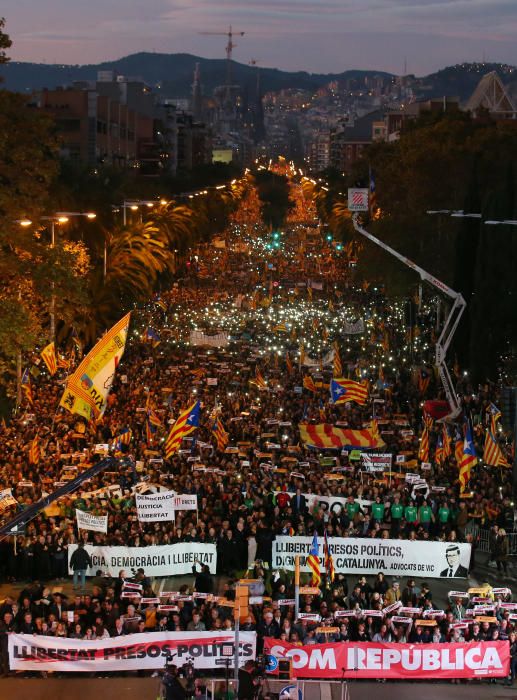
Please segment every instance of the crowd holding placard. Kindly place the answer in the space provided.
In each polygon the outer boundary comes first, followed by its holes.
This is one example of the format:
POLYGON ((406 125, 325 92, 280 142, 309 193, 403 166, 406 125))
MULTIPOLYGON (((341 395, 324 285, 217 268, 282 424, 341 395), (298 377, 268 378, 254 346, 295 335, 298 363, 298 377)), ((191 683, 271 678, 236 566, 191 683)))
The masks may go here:
MULTIPOLYGON (((443 563, 432 576, 464 577, 475 564, 475 539, 470 526, 499 527, 492 552, 500 570, 506 571, 509 550, 505 530, 513 529, 511 470, 478 464, 469 474, 468 489, 458 483, 458 453, 436 455, 445 428, 436 423, 427 429, 428 459, 422 453, 422 403, 432 392, 410 360, 424 367, 432 352, 434 306, 423 303, 408 336, 403 303, 387 300, 380 290, 354 285, 335 263, 330 248, 311 246, 307 239, 300 254, 300 231, 293 226, 272 265, 256 231, 246 239, 247 252, 231 252, 231 236, 225 249, 200 248, 186 278, 133 315, 130 336, 102 418, 91 423, 61 409, 56 412, 66 372, 50 379, 44 371, 33 373, 30 402, 0 429, 0 491, 7 489, 13 500, 0 501, 4 521, 100 459, 109 450, 132 457, 122 469, 102 471, 77 492, 55 502, 36 517, 21 534, 0 543, 0 574, 4 580, 29 582, 18 601, 8 597, 0 608, 0 639, 10 632, 93 639, 116 635, 157 631, 232 629, 232 611, 216 598, 212 573, 231 577, 252 568, 260 580, 252 596, 273 599, 252 605, 243 629, 257 630, 259 651, 265 636, 305 645, 329 640, 315 631, 320 618, 340 628, 330 636, 333 640, 439 642, 467 639, 509 639, 517 656, 507 592, 485 591, 493 622, 476 623, 462 607, 474 608, 476 596, 442 603, 443 613, 435 613, 431 590, 379 577, 369 583, 362 577, 350 591, 340 570, 321 598, 304 598, 301 611, 307 617, 293 620, 292 577, 278 561, 281 540, 327 535, 332 549, 346 539, 440 543, 446 552, 457 544, 472 544, 466 560, 443 563), (120 567, 104 564, 89 551, 150 550, 197 543, 212 547, 216 555, 197 575, 194 589, 158 598, 149 579, 153 566, 120 567), (338 357, 343 375, 369 382, 367 404, 329 402, 329 386, 338 357), (200 423, 169 459, 163 449, 171 426, 183 410, 200 401, 200 423), (64 579, 73 570, 75 585, 91 585, 90 594, 67 599, 49 594, 46 581, 64 579), (209 347, 190 344, 191 332, 218 336, 209 347), (338 439, 352 441, 325 449, 312 440, 338 439), (128 587, 124 579, 134 579, 137 589, 128 587), (155 520, 149 513, 164 513, 155 520)), ((495 385, 472 388, 465 377, 458 377, 458 388, 475 431, 473 437, 481 454, 490 406, 499 399, 495 385)), ((463 443, 461 427, 448 430, 451 444, 463 443)), ((169 559, 169 575, 186 572, 169 559)), ((227 583, 223 598, 232 597, 232 585, 227 583)), ((509 457, 511 444, 500 443, 509 457)), ((343 571, 357 571, 345 561, 343 571)))

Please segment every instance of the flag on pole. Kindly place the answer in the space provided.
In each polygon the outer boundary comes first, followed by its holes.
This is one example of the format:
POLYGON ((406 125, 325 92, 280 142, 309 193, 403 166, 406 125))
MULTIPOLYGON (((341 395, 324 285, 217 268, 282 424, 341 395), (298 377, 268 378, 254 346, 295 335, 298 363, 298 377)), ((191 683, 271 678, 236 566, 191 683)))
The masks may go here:
POLYGON ((313 379, 310 375, 307 375, 303 377, 303 387, 309 391, 315 393, 317 392, 317 388, 313 379))
POLYGON ((58 368, 58 364, 55 350, 55 346, 54 342, 52 342, 44 348, 41 352, 41 356, 51 376, 52 376, 56 373, 58 368))
POLYGON ((437 465, 441 465, 444 461, 444 454, 443 437, 440 435, 437 440, 435 450, 434 461, 437 465))
POLYGON ((486 435, 484 447, 483 460, 488 466, 511 468, 511 466, 505 457, 497 441, 497 422, 502 414, 494 404, 491 404, 488 410, 490 416, 490 420, 486 435))
POLYGON ((433 421, 431 416, 427 414, 424 414, 423 421, 424 426, 421 438, 418 457, 421 462, 429 462, 429 443, 430 431, 432 427, 433 421))
POLYGON ((217 449, 220 451, 224 451, 229 442, 229 438, 228 434, 225 430, 222 421, 217 416, 212 427, 212 432, 216 440, 217 449))
POLYGON ((30 377, 28 368, 26 368, 23 373, 21 381, 21 388, 24 395, 27 401, 31 405, 33 405, 34 399, 30 377))
POLYGON ((159 333, 154 329, 150 325, 146 329, 143 339, 145 343, 150 343, 154 349, 159 345, 161 341, 159 333))
POLYGON ((330 551, 327 534, 327 530, 325 528, 324 533, 324 564, 327 575, 327 579, 332 583, 333 583, 335 576, 335 569, 332 556, 330 551))
POLYGON ((360 405, 366 404, 368 397, 368 387, 361 383, 352 380, 340 378, 332 378, 330 384, 330 390, 331 398, 334 404, 341 404, 349 401, 353 401, 360 405))
POLYGON ((431 376, 428 370, 424 369, 420 369, 418 379, 418 387, 419 391, 422 396, 426 393, 430 383, 431 376))
POLYGON ((342 364, 339 351, 339 346, 336 340, 333 345, 334 352, 333 365, 333 376, 338 378, 341 377, 343 373, 342 368, 342 364))
POLYGON ((471 427, 469 422, 467 422, 465 428, 465 433, 462 453, 459 465, 459 473, 460 495, 464 493, 467 487, 469 481, 472 468, 477 464, 477 459, 471 427))
POLYGON ((260 390, 264 390, 268 388, 267 383, 263 376, 258 367, 256 367, 255 377, 254 379, 250 379, 249 382, 255 386, 260 390))
POLYGON ((443 462, 447 461, 450 457, 452 452, 451 449, 451 438, 446 424, 444 422, 442 430, 443 456, 443 462))
POLYGON ((38 435, 36 435, 32 441, 29 450, 29 463, 35 465, 39 463, 41 457, 41 453, 40 448, 38 435))
POLYGON ((60 405, 72 413, 80 415, 89 420, 98 420, 103 414, 106 408, 108 395, 119 363, 124 353, 131 314, 127 314, 104 335, 82 361, 68 380, 66 388, 61 399, 60 405))
POLYGON ((312 573, 311 586, 320 586, 321 580, 318 540, 317 532, 314 532, 313 540, 311 546, 308 557, 306 562, 312 573))
POLYGON ((197 401, 184 411, 180 415, 173 425, 167 437, 165 444, 165 455, 166 459, 170 459, 178 450, 184 437, 185 437, 193 431, 199 426, 200 408, 200 402, 197 401))
POLYGON ((293 370, 293 365, 289 352, 286 352, 286 367, 289 374, 292 374, 293 370))

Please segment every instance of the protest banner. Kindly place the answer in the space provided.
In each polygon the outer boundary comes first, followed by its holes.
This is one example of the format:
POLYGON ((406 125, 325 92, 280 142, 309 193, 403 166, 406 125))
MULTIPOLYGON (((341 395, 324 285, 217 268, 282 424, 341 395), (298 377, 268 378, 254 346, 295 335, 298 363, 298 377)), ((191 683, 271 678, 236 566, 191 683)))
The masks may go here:
MULTIPOLYGON (((455 547, 454 564, 450 550, 447 559, 446 553, 451 543, 384 539, 380 540, 372 540, 357 538, 329 538, 329 548, 333 558, 336 573, 357 574, 374 574, 381 571, 386 575, 401 575, 405 574, 435 578, 449 576, 449 568, 453 566, 451 577, 461 578, 467 576, 470 558, 471 544, 461 543, 455 547)), ((307 573, 311 571, 306 562, 312 542, 312 537, 299 537, 277 536, 273 544, 273 569, 294 570, 295 556, 300 555, 300 570, 307 573)), ((320 570, 324 572, 323 541, 321 536, 318 541, 320 560, 320 570)))
POLYGON ((504 641, 493 641, 487 642, 415 645, 398 643, 349 643, 345 642, 299 646, 266 636, 264 643, 264 653, 277 659, 286 657, 292 659, 292 672, 294 678, 340 678, 379 678, 404 680, 430 678, 437 680, 456 678, 505 677, 509 671, 509 644, 504 641))
POLYGON ((221 332, 221 333, 211 335, 203 333, 202 331, 194 331, 190 331, 190 344, 195 346, 226 347, 229 343, 229 337, 228 333, 221 332))
MULTIPOLYGON (((305 498, 308 509, 312 511, 317 506, 323 510, 338 513, 345 509, 347 502, 347 498, 342 496, 322 496, 317 494, 307 493, 301 493, 305 498)), ((359 498, 354 498, 354 502, 358 503, 361 509, 367 508, 373 504, 371 500, 359 498)), ((286 493, 291 497, 296 493, 291 491, 286 493)), ((279 491, 274 491, 275 495, 282 493, 279 491)))
MULTIPOLYGON (((187 662, 192 663, 195 669, 218 669, 226 666, 227 660, 222 655, 222 647, 234 643, 234 632, 161 632, 137 634, 105 639, 89 640, 18 634, 10 634, 8 647, 10 670, 18 671, 93 672, 98 675, 108 671, 125 671, 163 669, 167 657, 171 657, 174 663, 180 667, 187 662)), ((256 657, 256 632, 241 632, 239 639, 239 666, 256 657)), ((232 668, 234 660, 233 654, 229 659, 232 668)))
POLYGON ((175 519, 174 500, 176 496, 175 492, 171 491, 151 494, 136 494, 135 497, 138 520, 142 522, 167 521, 171 521, 175 519))
POLYGON ((107 533, 108 521, 108 515, 100 516, 96 516, 82 510, 76 509, 77 530, 89 530, 98 532, 107 533))
POLYGON ((391 469, 392 463, 392 453, 369 453, 361 452, 362 467, 364 471, 371 472, 382 472, 391 469))
POLYGON ((197 495, 190 495, 186 494, 184 495, 176 495, 172 500, 174 510, 178 510, 182 511, 189 510, 197 510, 198 506, 197 495))
MULTIPOLYGON (((192 566, 196 563, 208 565, 211 573, 216 574, 217 556, 216 544, 193 542, 182 542, 169 545, 160 545, 145 547, 106 546, 86 545, 85 549, 92 559, 92 567, 87 569, 86 576, 94 576, 98 569, 114 577, 118 577, 119 571, 125 568, 129 573, 132 569, 143 568, 147 576, 168 576, 192 573, 192 566)), ((68 553, 69 561, 77 545, 68 545, 68 553)))
POLYGON ((10 507, 14 506, 18 506, 18 501, 12 496, 12 492, 11 488, 7 488, 0 491, 0 513, 6 510, 10 507))

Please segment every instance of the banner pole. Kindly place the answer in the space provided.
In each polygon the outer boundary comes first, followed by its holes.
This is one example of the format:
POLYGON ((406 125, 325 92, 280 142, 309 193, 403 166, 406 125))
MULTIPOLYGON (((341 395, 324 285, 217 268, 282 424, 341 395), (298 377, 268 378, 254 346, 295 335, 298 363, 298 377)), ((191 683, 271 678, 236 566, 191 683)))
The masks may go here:
POLYGON ((299 600, 300 578, 300 559, 299 555, 295 555, 295 574, 294 578, 295 586, 295 622, 298 618, 299 614, 299 600))

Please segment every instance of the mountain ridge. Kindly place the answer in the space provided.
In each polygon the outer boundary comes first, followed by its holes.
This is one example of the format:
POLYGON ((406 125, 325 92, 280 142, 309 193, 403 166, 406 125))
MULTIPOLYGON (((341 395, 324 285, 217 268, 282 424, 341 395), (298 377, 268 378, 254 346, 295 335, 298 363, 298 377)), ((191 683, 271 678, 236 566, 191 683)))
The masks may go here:
MULTIPOLYGON (((111 61, 106 61, 96 64, 47 64, 13 61, 1 67, 0 74, 4 80, 2 87, 18 92, 30 92, 46 88, 51 89, 78 81, 95 80, 99 71, 112 70, 119 74, 141 78, 167 98, 181 98, 190 95, 195 63, 200 64, 202 82, 205 95, 211 95, 215 86, 224 84, 226 71, 226 59, 209 59, 185 53, 174 54, 139 52, 111 61)), ((465 63, 449 66, 423 77, 409 76, 419 97, 457 96, 462 100, 467 99, 484 73, 496 70, 513 92, 517 86, 517 68, 506 64, 492 63, 465 63)), ((264 92, 290 88, 308 90, 316 90, 333 81, 343 82, 347 80, 378 76, 390 79, 397 78, 394 74, 380 70, 349 69, 345 71, 325 74, 302 71, 291 72, 275 68, 259 67, 261 86, 264 92)), ((257 67, 232 61, 233 81, 251 92, 256 89, 257 67)))

